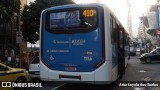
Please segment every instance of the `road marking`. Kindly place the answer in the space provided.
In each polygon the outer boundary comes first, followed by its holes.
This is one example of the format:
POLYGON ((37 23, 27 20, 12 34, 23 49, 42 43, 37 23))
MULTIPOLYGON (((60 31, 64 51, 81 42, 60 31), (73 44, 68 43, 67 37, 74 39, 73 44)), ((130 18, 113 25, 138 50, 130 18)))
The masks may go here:
POLYGON ((151 81, 151 78, 149 77, 145 77, 147 78, 142 78, 143 81, 151 81))
POLYGON ((65 84, 62 84, 58 86, 51 89, 51 90, 55 90, 65 85, 67 83, 63 83, 65 84))
POLYGON ((145 87, 134 87, 134 90, 146 90, 145 87))
POLYGON ((137 72, 143 72, 141 73, 146 72, 148 71, 145 70, 140 70, 137 72))

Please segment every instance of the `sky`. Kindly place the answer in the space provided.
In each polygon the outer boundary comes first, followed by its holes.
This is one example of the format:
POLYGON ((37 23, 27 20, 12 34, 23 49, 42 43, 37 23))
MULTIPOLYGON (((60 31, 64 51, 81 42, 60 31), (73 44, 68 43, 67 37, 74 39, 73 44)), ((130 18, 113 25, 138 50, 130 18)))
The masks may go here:
MULTIPOLYGON (((128 13, 127 0, 73 0, 77 3, 85 3, 83 4, 90 3, 95 3, 97 1, 99 3, 103 3, 107 5, 114 13, 120 21, 127 31, 127 21, 128 13)), ((131 4, 130 6, 131 10, 132 28, 132 33, 134 37, 137 37, 138 32, 138 28, 140 21, 139 16, 140 18, 143 14, 146 15, 146 9, 152 5, 155 5, 156 1, 157 0, 130 0, 131 4)))

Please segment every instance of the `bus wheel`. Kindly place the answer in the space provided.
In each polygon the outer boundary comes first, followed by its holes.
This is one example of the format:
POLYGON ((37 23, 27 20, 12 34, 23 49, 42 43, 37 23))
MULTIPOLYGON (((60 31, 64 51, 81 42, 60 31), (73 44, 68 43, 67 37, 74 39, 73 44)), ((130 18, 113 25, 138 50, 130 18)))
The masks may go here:
POLYGON ((123 75, 124 74, 120 74, 117 80, 120 81, 118 80, 122 79, 123 75))

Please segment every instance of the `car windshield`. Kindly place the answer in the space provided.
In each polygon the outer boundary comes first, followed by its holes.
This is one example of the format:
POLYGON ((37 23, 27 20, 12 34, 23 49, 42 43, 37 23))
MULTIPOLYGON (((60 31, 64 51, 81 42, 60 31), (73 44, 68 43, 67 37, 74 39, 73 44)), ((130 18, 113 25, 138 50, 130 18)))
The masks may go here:
POLYGON ((158 52, 159 49, 154 49, 149 52, 151 53, 158 52))
POLYGON ((39 62, 39 57, 36 57, 36 59, 35 57, 31 63, 32 64, 38 64, 39 62))
POLYGON ((7 69, 8 68, 0 65, 0 71, 6 71, 7 69))

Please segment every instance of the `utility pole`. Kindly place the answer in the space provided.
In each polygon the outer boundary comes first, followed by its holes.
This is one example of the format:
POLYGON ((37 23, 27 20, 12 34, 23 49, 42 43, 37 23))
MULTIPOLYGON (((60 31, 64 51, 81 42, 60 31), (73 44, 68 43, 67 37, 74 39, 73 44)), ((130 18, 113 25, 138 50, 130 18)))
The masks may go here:
POLYGON ((142 25, 143 25, 143 29, 144 39, 144 51, 145 53, 148 52, 147 44, 147 40, 145 39, 147 39, 145 27, 146 17, 145 18, 144 14, 142 14, 142 17, 140 17, 142 25))
POLYGON ((131 11, 131 4, 130 0, 127 0, 128 10, 127 25, 127 28, 131 37, 131 39, 133 39, 132 30, 132 24, 131 11))
MULTIPOLYGON (((20 3, 19 4, 17 15, 17 32, 21 32, 20 31, 20 3)), ((21 68, 21 53, 20 46, 20 42, 18 40, 17 45, 18 43, 19 56, 19 64, 21 68)), ((16 34, 16 39, 17 37, 17 33, 16 34)), ((19 2, 21 1, 19 0, 19 2)))
MULTIPOLYGON (((144 38, 145 49, 145 53, 148 52, 147 44, 146 39, 146 33, 145 29, 144 20, 142 20, 143 24, 143 26, 144 38)), ((143 16, 144 18, 144 13, 143 16)))

